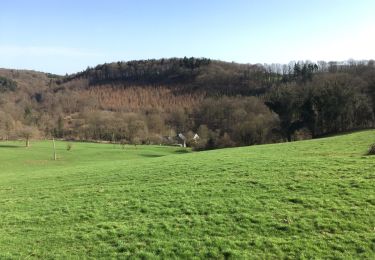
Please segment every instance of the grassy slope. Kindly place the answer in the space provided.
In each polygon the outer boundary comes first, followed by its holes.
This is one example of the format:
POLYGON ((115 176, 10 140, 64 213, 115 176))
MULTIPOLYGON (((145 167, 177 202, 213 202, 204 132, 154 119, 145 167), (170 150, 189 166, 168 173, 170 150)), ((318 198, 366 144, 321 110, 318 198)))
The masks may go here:
POLYGON ((369 144, 375 141, 375 131, 366 131, 358 133, 324 139, 281 144, 247 147, 177 155, 175 148, 151 147, 115 149, 110 145, 74 144, 73 151, 65 152, 63 143, 59 143, 61 160, 57 162, 50 161, 50 143, 40 142, 29 149, 8 147, 0 147, 0 258, 29 256, 43 258, 70 257, 121 257, 125 256, 194 257, 206 257, 225 258, 230 256, 251 258, 298 257, 348 257, 375 258, 375 157, 363 156, 369 144))

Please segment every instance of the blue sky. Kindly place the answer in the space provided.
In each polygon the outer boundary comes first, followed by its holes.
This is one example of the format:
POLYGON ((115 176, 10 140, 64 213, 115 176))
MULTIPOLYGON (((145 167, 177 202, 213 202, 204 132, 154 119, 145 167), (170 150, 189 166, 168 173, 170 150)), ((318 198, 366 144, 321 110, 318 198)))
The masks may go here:
POLYGON ((0 67, 7 68, 30 69, 60 74, 71 73, 83 70, 88 66, 94 66, 100 63, 123 60, 193 56, 247 63, 287 63, 292 60, 318 60, 375 59, 375 0, 257 0, 122 0, 104 0, 100 1, 78 0, 23 0, 2 0, 0 16, 0 67))

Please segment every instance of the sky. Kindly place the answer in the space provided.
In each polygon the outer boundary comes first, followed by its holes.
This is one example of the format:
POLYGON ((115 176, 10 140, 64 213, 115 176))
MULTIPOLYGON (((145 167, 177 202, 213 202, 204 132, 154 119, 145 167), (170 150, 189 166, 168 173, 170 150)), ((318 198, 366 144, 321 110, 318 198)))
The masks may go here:
POLYGON ((25 0, 1 0, 0 11, 0 68, 29 69, 59 74, 74 73, 105 62, 174 57, 203 57, 241 63, 287 63, 294 60, 329 61, 340 61, 350 59, 375 59, 375 0, 205 0, 25 0))

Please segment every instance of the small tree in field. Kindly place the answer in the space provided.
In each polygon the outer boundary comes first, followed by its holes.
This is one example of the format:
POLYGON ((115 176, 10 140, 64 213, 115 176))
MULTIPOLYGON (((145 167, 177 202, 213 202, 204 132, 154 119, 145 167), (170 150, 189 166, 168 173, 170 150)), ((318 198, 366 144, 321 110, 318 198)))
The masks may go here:
POLYGON ((141 143, 141 142, 140 138, 136 137, 135 136, 132 140, 132 143, 135 147, 136 149, 138 144, 139 146, 141 143))
POLYGON ((31 126, 22 126, 18 131, 18 136, 24 139, 25 139, 25 146, 28 147, 30 146, 30 141, 31 139, 39 136, 40 134, 39 130, 35 127, 31 126))
POLYGON ((122 149, 125 149, 125 147, 128 142, 124 139, 122 139, 121 141, 120 139, 120 144, 122 149))

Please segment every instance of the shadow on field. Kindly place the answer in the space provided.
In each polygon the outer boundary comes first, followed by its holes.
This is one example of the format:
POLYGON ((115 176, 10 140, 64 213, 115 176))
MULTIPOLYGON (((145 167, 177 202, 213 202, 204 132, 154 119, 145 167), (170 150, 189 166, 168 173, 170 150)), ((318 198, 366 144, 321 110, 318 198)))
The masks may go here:
POLYGON ((176 154, 181 154, 188 153, 190 152, 186 149, 180 149, 173 152, 176 154))
POLYGON ((165 155, 161 155, 149 154, 142 154, 139 156, 151 158, 155 158, 164 156, 165 155))
POLYGON ((14 145, 4 144, 0 144, 0 148, 21 148, 26 146, 23 145, 14 145))

